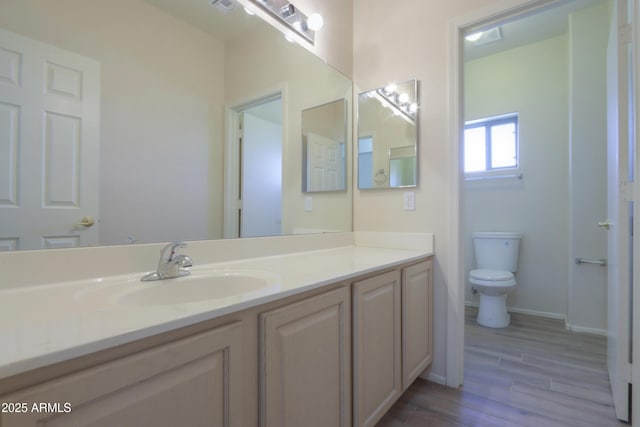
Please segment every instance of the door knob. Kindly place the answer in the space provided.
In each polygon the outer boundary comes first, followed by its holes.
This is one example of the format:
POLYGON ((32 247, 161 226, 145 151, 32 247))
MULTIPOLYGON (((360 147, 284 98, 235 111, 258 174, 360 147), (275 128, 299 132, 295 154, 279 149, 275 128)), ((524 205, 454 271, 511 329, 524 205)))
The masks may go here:
POLYGON ((607 220, 598 222, 598 224, 596 224, 600 227, 605 227, 608 231, 613 224, 608 219, 607 220))
POLYGON ((82 218, 80 222, 74 224, 74 226, 79 227, 91 227, 93 224, 94 226, 95 220, 90 216, 86 216, 82 218))

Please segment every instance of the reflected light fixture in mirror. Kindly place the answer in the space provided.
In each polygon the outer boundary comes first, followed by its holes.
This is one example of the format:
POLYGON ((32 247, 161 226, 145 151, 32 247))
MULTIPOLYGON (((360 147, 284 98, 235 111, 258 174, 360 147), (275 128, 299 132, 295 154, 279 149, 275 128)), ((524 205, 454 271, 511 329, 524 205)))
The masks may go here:
POLYGON ((415 125, 415 121, 418 105, 416 101, 411 99, 411 98, 407 92, 398 93, 398 87, 394 82, 385 87, 376 90, 374 96, 378 97, 381 102, 384 106, 389 108, 393 111, 395 115, 401 115, 411 123, 415 125))
POLYGON ((418 81, 414 79, 408 81, 393 83, 358 94, 358 189, 376 189, 410 187, 417 186, 418 115, 419 111, 418 81))
MULTIPOLYGON (((314 13, 308 16, 295 7, 296 6, 286 0, 250 0, 255 4, 259 6, 273 16, 277 18, 291 29, 314 45, 315 39, 315 32, 321 29, 324 23, 322 16, 318 13, 314 13)), ((289 41, 295 41, 290 35, 285 34, 285 38, 289 41)))

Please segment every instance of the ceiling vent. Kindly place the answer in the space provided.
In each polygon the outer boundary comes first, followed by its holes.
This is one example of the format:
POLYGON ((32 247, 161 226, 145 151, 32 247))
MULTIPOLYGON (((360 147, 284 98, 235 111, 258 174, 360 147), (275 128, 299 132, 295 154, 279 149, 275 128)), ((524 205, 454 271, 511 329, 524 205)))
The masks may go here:
POLYGON ((211 0, 211 6, 218 10, 220 12, 225 15, 232 11, 235 7, 236 5, 233 0, 211 0))

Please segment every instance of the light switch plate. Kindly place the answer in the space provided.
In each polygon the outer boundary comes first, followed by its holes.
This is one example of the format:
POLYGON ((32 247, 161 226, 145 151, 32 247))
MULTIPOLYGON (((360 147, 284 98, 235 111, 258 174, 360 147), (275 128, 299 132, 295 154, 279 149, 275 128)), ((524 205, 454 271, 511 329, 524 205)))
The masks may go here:
POLYGON ((304 211, 305 211, 309 212, 313 210, 313 200, 311 196, 305 196, 304 201, 304 211))
POLYGON ((415 209, 415 193, 413 192, 405 192, 403 196, 403 206, 405 211, 414 211, 415 209))

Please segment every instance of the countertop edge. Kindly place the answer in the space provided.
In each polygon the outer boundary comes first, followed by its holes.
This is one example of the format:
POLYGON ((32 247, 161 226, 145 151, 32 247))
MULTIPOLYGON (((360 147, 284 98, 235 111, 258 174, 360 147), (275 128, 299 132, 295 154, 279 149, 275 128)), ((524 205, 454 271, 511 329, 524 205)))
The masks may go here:
MULTIPOLYGON (((415 250, 363 247, 374 252, 390 251, 396 255, 403 254, 394 260, 364 267, 346 273, 310 283, 304 283, 299 286, 234 304, 198 312, 182 317, 170 319, 166 321, 113 335, 59 350, 45 353, 28 358, 13 361, 0 366, 0 379, 15 376, 39 368, 84 356, 153 336, 158 335, 235 313, 286 298, 325 287, 382 270, 388 269, 415 262, 434 256, 433 250, 415 250)), ((297 256, 314 255, 325 252, 329 253, 334 250, 345 249, 341 247, 308 251, 296 254, 297 256)), ((291 254, 273 256, 277 258, 292 256, 291 254)), ((268 261, 271 257, 265 257, 259 259, 268 261)), ((224 265, 231 265, 237 263, 231 262, 224 265)))

